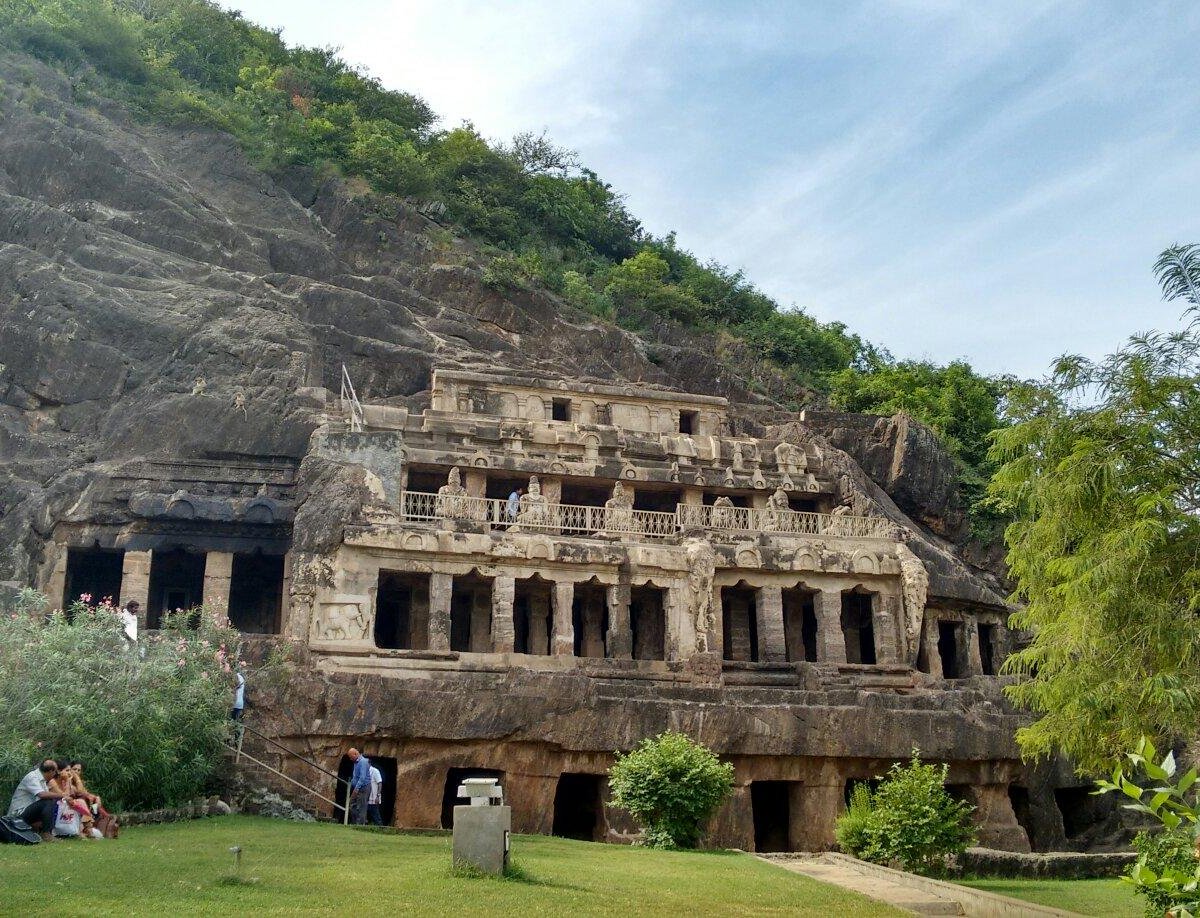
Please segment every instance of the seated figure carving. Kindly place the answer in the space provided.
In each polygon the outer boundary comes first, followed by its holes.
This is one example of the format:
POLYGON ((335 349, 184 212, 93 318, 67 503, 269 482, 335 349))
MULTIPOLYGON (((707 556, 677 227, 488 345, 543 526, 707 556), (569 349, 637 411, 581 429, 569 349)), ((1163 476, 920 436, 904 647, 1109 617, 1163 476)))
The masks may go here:
POLYGON ((712 506, 711 525, 713 529, 731 530, 739 528, 737 518, 737 509, 728 496, 721 496, 716 498, 712 506))
POLYGON ((528 491, 519 498, 517 521, 517 529, 546 529, 554 526, 551 508, 546 498, 541 492, 540 483, 537 476, 531 476, 529 483, 528 491))
POLYGON ((612 533, 626 533, 635 531, 635 522, 633 508, 633 496, 631 491, 627 490, 622 482, 616 481, 610 499, 605 502, 605 529, 612 533))
POLYGON ((790 532, 797 531, 796 521, 792 518, 786 492, 781 488, 777 488, 767 501, 767 507, 760 516, 763 531, 780 532, 790 532))
POLYGON ((466 489, 461 483, 461 474, 456 466, 449 473, 446 485, 441 486, 438 490, 436 498, 436 516, 440 519, 460 520, 470 518, 471 512, 471 502, 466 489))

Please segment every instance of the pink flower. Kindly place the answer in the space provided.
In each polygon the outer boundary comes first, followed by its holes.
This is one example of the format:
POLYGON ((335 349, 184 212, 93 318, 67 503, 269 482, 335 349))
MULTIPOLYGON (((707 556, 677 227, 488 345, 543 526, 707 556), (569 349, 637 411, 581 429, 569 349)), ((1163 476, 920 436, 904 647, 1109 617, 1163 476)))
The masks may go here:
POLYGON ((180 658, 177 662, 178 667, 182 667, 185 666, 185 660, 180 658))
POLYGON ((43 744, 40 740, 35 745, 36 748, 42 748, 43 744))
POLYGON ((80 600, 84 603, 91 603, 92 599, 92 594, 84 592, 80 594, 80 600))
POLYGON ((209 675, 207 671, 202 671, 200 676, 204 679, 208 679, 209 675))

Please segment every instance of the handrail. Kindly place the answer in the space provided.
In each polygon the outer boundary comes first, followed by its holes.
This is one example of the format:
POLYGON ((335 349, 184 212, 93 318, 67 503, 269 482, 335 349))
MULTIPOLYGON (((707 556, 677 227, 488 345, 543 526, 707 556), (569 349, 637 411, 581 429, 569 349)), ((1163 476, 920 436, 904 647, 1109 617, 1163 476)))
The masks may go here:
POLYGON ((352 782, 300 754, 285 745, 240 721, 238 725, 238 738, 236 748, 227 745, 235 754, 235 763, 243 756, 288 780, 331 804, 335 810, 339 807, 343 809, 343 824, 349 823, 352 782), (243 750, 243 737, 247 730, 307 765, 335 779, 338 785, 345 785, 345 802, 341 804, 324 796, 260 761, 243 750))
POLYGON ((334 800, 292 778, 288 775, 240 749, 223 742, 224 747, 233 752, 239 757, 244 757, 258 766, 265 769, 299 787, 309 793, 336 808, 340 805, 334 800))
MULTIPOLYGON (((239 724, 240 729, 247 731, 264 740, 312 767, 341 782, 348 783, 336 773, 329 770, 318 764, 313 760, 307 758, 283 744, 244 723, 239 724)), ((239 751, 241 746, 239 741, 239 751)))
POLYGON ((889 522, 886 518, 838 513, 829 514, 769 507, 757 509, 727 505, 678 504, 674 512, 637 510, 625 505, 600 507, 526 500, 514 509, 507 500, 469 496, 464 494, 403 491, 400 498, 401 518, 416 521, 455 520, 486 525, 489 529, 591 536, 634 536, 653 539, 666 538, 688 530, 703 529, 712 531, 824 536, 857 539, 887 537, 889 522))

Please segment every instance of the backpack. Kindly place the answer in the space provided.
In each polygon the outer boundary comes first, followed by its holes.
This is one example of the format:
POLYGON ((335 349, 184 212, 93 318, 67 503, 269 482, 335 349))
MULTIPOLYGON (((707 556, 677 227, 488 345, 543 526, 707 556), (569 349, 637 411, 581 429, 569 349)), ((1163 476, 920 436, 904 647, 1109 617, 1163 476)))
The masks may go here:
POLYGON ((0 817, 0 843, 9 843, 27 845, 37 844, 41 842, 40 835, 24 820, 15 816, 0 817))

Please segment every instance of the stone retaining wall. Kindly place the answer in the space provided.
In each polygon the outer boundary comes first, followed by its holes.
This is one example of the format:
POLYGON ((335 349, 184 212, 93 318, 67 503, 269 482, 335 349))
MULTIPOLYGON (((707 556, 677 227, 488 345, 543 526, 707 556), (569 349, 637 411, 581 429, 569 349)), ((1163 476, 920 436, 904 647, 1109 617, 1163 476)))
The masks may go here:
POLYGON ((957 861, 965 874, 986 877, 1007 877, 1077 879, 1120 876, 1137 858, 1134 852, 1100 853, 1055 852, 1041 853, 1022 853, 975 847, 968 849, 957 861))

